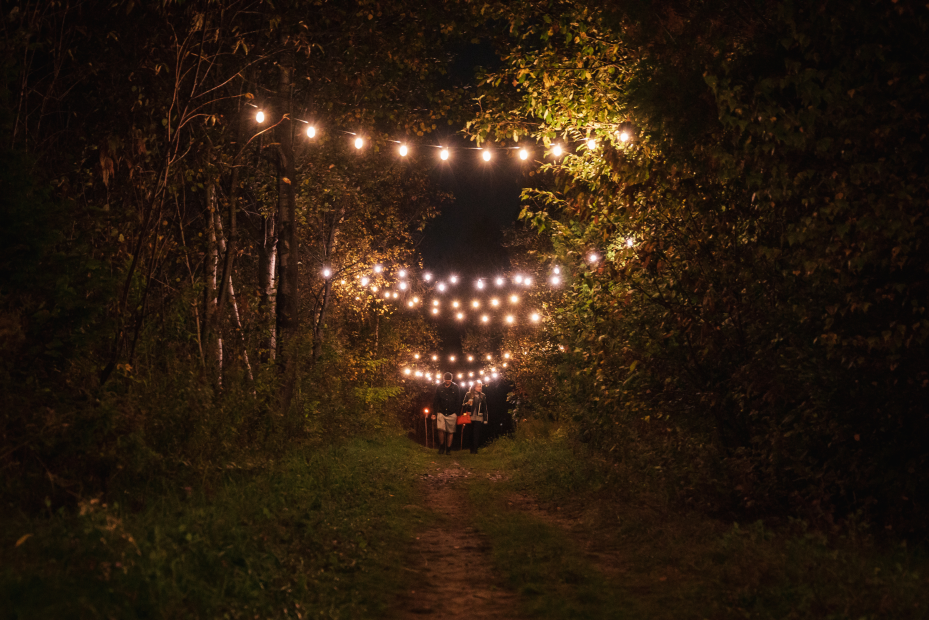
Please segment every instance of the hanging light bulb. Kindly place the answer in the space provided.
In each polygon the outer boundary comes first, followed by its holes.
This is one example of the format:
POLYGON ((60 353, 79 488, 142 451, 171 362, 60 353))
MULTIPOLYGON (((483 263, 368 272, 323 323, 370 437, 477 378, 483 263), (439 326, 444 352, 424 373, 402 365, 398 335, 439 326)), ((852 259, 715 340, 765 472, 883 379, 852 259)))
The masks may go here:
POLYGON ((360 137, 356 137, 355 142, 354 140, 354 145, 356 149, 360 149, 362 148, 364 144, 364 140, 360 137))
POLYGON ((560 268, 557 266, 556 265, 553 269, 553 273, 558 274, 560 274, 560 268))
POLYGON ((540 315, 537 313, 533 313, 530 315, 530 319, 534 322, 538 322, 540 319, 540 315))
POLYGON ((407 283, 405 281, 401 281, 398 285, 401 290, 406 290, 408 287, 407 283))
POLYGON ((437 315, 439 313, 439 309, 437 308, 433 308, 432 310, 432 314, 435 315, 437 315))
POLYGON ((482 280, 478 280, 476 283, 476 288, 481 289, 485 288, 483 287, 485 286, 483 281, 482 280))
POLYGON ((597 147, 597 143, 594 139, 590 138, 591 139, 588 139, 586 143, 588 150, 595 150, 597 147))
POLYGON ((408 153, 408 148, 405 144, 401 144, 399 148, 399 153, 400 155, 405 157, 408 153))
POLYGON ((412 299, 412 301, 415 305, 415 303, 419 303, 420 299, 416 296, 415 295, 412 299))
POLYGON ((495 298, 492 298, 490 304, 495 307, 499 306, 499 299, 495 298))
POLYGON ((398 273, 398 277, 402 278, 406 278, 407 274, 406 270, 400 270, 398 273))
POLYGON ((258 110, 255 117, 256 121, 256 122, 260 124, 264 122, 265 118, 265 114, 262 110, 258 110))
POLYGON ((510 301, 510 303, 515 304, 519 302, 519 299, 517 295, 511 295, 509 299, 510 301))
POLYGON ((443 283, 439 283, 437 288, 439 292, 444 292, 446 289, 446 285, 443 283))
POLYGON ((367 286, 369 282, 369 279, 366 277, 362 277, 361 280, 361 285, 363 286, 367 286))
POLYGON ((373 269, 375 273, 381 273, 383 270, 383 266, 379 264, 376 264, 373 269))
POLYGON ((464 314, 459 312, 460 313, 457 313, 456 317, 458 320, 462 320, 464 318, 464 314))
POLYGON ((437 355, 433 355, 432 358, 433 361, 438 361, 438 357, 437 355))
POLYGON ((563 154, 563 150, 560 144, 555 144, 552 149, 552 153, 554 157, 559 157, 563 154))
POLYGON ((528 288, 532 286, 533 282, 532 278, 528 277, 525 277, 523 281, 523 285, 528 288))
POLYGON ((630 135, 627 131, 623 130, 625 131, 620 132, 619 137, 620 141, 624 143, 629 141, 630 137, 630 135))
POLYGON ((399 295, 397 292, 394 292, 392 295, 393 298, 396 299, 400 296, 399 295))
POLYGON ((489 321, 489 317, 486 315, 482 315, 481 319, 482 321, 482 322, 486 323, 489 321))
POLYGON ((423 276, 425 281, 431 281, 432 277, 431 273, 426 272, 423 276))
POLYGON ((418 354, 414 354, 414 359, 418 360, 420 357, 420 355, 418 354))
POLYGON ((488 361, 492 359, 492 357, 489 353, 486 357, 486 358, 488 361))
POLYGON ((322 274, 324 278, 329 278, 332 274, 331 270, 327 268, 325 268, 324 270, 323 268, 322 274))
POLYGON ((408 303, 408 307, 412 308, 415 305, 413 301, 409 301, 408 303))
POLYGON ((496 278, 495 282, 497 286, 503 286, 505 282, 504 278, 500 277, 496 278))
POLYGON ((459 307, 459 303, 456 299, 455 301, 453 301, 452 305, 454 308, 458 308, 459 307))
POLYGON ((559 285, 561 281, 559 277, 560 276, 555 275, 551 276, 550 281, 553 286, 557 286, 559 285))
POLYGON ((479 300, 473 300, 472 303, 472 307, 474 308, 478 308, 480 307, 480 303, 479 300))
POLYGON ((433 300, 433 306, 437 306, 439 305, 439 301, 437 300, 433 300))
POLYGON ((455 362, 455 356, 453 355, 451 356, 449 357, 451 358, 449 358, 451 362, 455 362))
POLYGON ((519 151, 519 156, 521 160, 527 160, 529 154, 527 150, 524 148, 519 151))
POLYGON ((523 280, 523 276, 521 275, 516 275, 514 279, 514 282, 517 284, 521 284, 523 280))
POLYGON ((457 284, 458 282, 458 277, 454 275, 452 275, 449 279, 452 285, 453 284, 457 284))
POLYGON ((505 361, 502 365, 502 367, 506 368, 508 364, 505 361))
POLYGON ((515 320, 513 316, 512 315, 508 315, 506 318, 506 322, 509 324, 513 324, 514 320, 515 320))
POLYGON ((409 368, 405 368, 404 370, 404 374, 408 374, 407 375, 411 374, 411 370, 409 368))
POLYGON ((505 359, 510 359, 510 353, 505 353, 504 356, 505 359))
POLYGON ((491 158, 491 154, 489 150, 482 149, 482 157, 485 162, 489 162, 491 158))
POLYGON ((473 361, 473 356, 469 355, 468 357, 468 361, 470 362, 473 361))
POLYGON ((314 138, 316 134, 316 130, 314 126, 310 124, 307 128, 306 133, 308 138, 314 138))
POLYGON ((449 159, 449 152, 447 148, 443 148, 440 153, 440 158, 444 161, 449 159))
POLYGON ((599 257, 595 252, 591 252, 588 257, 589 262, 594 263, 599 259, 599 257))

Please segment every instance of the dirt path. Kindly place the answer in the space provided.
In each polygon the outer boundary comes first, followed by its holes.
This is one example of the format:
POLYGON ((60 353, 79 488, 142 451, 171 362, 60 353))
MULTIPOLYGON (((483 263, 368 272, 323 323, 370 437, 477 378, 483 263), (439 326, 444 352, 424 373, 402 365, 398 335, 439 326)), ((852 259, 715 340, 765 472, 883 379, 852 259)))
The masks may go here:
POLYGON ((441 519, 435 526, 424 531, 416 539, 411 554, 410 570, 416 572, 418 585, 404 594, 397 602, 398 618, 421 618, 425 616, 452 620, 470 618, 515 620, 519 618, 517 594, 499 588, 500 577, 494 573, 490 553, 490 545, 470 524, 470 516, 462 482, 474 474, 459 465, 452 456, 437 457, 430 474, 424 475, 424 490, 426 506, 438 514, 441 519))

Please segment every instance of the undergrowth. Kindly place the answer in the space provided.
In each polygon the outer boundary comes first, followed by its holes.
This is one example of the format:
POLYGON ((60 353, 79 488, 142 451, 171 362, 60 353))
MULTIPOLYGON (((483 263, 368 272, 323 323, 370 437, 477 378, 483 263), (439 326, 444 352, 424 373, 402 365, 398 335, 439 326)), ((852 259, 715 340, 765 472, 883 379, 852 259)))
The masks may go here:
POLYGON ((229 473, 210 488, 176 488, 153 497, 139 513, 123 505, 84 500, 74 512, 63 508, 40 517, 7 519, 0 531, 0 617, 20 619, 45 618, 380 618, 398 587, 409 521, 417 516, 414 482, 417 467, 410 444, 398 438, 373 440, 357 438, 340 445, 316 450, 298 450, 263 468, 229 473))
POLYGON ((924 548, 908 548, 903 540, 878 542, 856 530, 822 533, 797 520, 770 525, 761 521, 745 524, 723 521, 670 502, 661 482, 637 465, 613 462, 570 440, 572 433, 563 425, 535 422, 522 425, 516 437, 501 438, 476 458, 467 459, 464 465, 488 472, 505 472, 502 483, 476 476, 469 490, 482 530, 491 540, 495 562, 516 589, 525 595, 525 611, 533 617, 558 618, 849 618, 925 618, 929 613, 929 562, 924 548), (525 511, 518 497, 538 499, 544 510, 525 511))

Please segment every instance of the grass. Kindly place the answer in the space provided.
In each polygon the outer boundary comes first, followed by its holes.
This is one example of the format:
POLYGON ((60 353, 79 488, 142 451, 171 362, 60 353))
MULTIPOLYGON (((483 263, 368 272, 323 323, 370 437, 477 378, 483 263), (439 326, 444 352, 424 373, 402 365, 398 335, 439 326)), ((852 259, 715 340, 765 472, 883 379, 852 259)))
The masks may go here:
POLYGON ((354 440, 340 446, 309 452, 294 452, 266 470, 227 476, 213 489, 179 489, 151 498, 146 508, 134 514, 121 506, 82 501, 78 510, 29 519, 22 517, 5 519, 0 536, 0 618, 373 618, 382 617, 396 592, 403 586, 404 549, 414 523, 430 518, 419 507, 414 482, 425 461, 417 447, 402 439, 354 440))
POLYGON ((860 537, 824 536, 798 522, 772 529, 759 522, 746 525, 722 522, 699 513, 685 513, 642 491, 648 487, 640 472, 624 470, 569 442, 558 427, 498 441, 477 458, 462 457, 462 464, 485 472, 507 472, 504 482, 492 482, 485 476, 476 476, 468 492, 480 517, 479 526, 491 538, 495 564, 524 596, 526 614, 534 618, 603 618, 696 619, 701 618, 819 619, 928 618, 929 610, 929 561, 924 550, 881 545, 860 537), (527 511, 512 499, 527 496, 538 498, 548 511, 527 511))

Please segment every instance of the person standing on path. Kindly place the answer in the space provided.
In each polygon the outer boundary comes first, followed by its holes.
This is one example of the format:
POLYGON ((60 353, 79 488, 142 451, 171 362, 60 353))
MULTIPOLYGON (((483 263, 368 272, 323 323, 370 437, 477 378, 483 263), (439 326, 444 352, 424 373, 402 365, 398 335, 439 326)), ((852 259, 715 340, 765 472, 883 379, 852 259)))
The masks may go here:
POLYGON ((486 396, 482 391, 482 383, 479 379, 465 396, 462 407, 468 409, 471 417, 471 431, 472 435, 471 439, 470 452, 477 455, 481 432, 481 427, 489 421, 487 407, 486 396))
POLYGON ((437 388, 433 403, 433 413, 432 418, 436 420, 439 447, 438 454, 450 454, 456 426, 461 395, 459 386, 452 381, 452 374, 448 372, 444 376, 444 383, 437 388))

